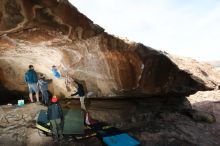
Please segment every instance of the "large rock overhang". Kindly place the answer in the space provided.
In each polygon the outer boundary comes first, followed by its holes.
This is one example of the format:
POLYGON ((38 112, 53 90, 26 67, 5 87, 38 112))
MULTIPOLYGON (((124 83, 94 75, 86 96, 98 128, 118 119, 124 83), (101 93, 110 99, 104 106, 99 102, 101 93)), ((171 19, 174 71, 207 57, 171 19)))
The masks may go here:
POLYGON ((60 2, 53 0, 48 1, 44 0, 34 1, 36 0, 2 0, 0 3, 0 36, 0 83, 6 88, 10 90, 21 91, 28 91, 23 79, 24 74, 27 69, 29 64, 33 64, 37 72, 46 74, 48 78, 53 78, 53 82, 50 86, 50 91, 56 94, 67 96, 72 92, 71 87, 67 87, 65 80, 54 79, 50 70, 52 65, 61 66, 60 71, 64 77, 75 78, 84 82, 87 90, 93 97, 104 97, 108 98, 121 97, 135 97, 166 96, 184 96, 194 93, 199 90, 209 90, 202 81, 196 79, 191 75, 180 69, 165 55, 161 52, 145 46, 139 43, 129 42, 107 34, 104 29, 94 23, 81 13, 73 6, 69 2, 64 0, 60 2))

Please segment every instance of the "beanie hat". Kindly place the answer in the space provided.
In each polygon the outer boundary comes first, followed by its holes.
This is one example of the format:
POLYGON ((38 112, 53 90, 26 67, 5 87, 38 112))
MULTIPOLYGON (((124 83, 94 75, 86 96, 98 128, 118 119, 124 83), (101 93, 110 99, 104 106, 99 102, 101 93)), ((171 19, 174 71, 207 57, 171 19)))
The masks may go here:
POLYGON ((51 100, 52 103, 56 103, 58 100, 59 99, 55 96, 53 96, 51 100))

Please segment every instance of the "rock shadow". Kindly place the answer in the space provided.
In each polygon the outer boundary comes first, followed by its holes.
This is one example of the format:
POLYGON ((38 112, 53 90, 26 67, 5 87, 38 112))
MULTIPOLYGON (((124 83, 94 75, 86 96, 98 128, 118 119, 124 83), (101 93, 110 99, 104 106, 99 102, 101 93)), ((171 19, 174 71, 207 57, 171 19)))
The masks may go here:
MULTIPOLYGON (((198 111, 204 112, 212 115, 215 116, 216 122, 216 123, 220 123, 220 101, 201 101, 203 102, 198 102, 193 104, 192 107, 194 109, 198 111)), ((218 127, 219 129, 220 131, 220 126, 218 127)))
POLYGON ((23 95, 27 95, 27 93, 19 91, 14 90, 10 90, 5 87, 1 84, 0 85, 0 105, 9 104, 7 103, 13 104, 17 104, 17 100, 22 99, 24 99, 25 101, 29 100, 23 95))

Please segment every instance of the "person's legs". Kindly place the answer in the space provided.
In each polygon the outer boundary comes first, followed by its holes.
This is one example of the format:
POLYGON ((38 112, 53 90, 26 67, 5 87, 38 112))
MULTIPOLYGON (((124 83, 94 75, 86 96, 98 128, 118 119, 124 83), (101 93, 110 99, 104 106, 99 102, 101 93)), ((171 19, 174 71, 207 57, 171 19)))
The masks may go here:
POLYGON ((33 94, 31 93, 29 93, 29 97, 31 102, 33 102, 33 94))
POLYGON ((38 103, 39 101, 39 92, 36 92, 36 97, 38 103))
POLYGON ((32 84, 28 84, 29 94, 30 101, 33 102, 33 91, 31 85, 32 84))
POLYGON ((39 102, 39 89, 36 83, 35 84, 31 84, 33 90, 35 91, 36 95, 37 102, 39 102))
POLYGON ((63 137, 63 133, 61 123, 61 119, 56 119, 55 122, 56 120, 57 132, 58 130, 59 139, 62 139, 63 137))
POLYGON ((47 90, 46 90, 42 92, 43 99, 43 103, 46 104, 48 104, 49 100, 48 94, 47 90))
POLYGON ((84 96, 80 97, 81 110, 82 109, 86 110, 85 103, 84 104, 85 96, 84 96))
POLYGON ((57 128, 56 120, 50 120, 50 123, 52 128, 52 132, 55 139, 58 139, 58 135, 57 128))
POLYGON ((43 104, 44 102, 44 95, 43 90, 40 90, 42 96, 41 101, 43 104))

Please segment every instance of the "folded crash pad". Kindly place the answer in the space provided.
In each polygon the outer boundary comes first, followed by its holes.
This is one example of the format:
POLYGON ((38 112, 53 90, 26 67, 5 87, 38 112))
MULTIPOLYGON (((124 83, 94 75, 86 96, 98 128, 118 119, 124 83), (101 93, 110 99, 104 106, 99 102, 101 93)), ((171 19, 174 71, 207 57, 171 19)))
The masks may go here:
POLYGON ((84 112, 80 109, 70 109, 66 110, 63 110, 64 115, 64 119, 63 134, 71 135, 74 134, 84 134, 84 112))

